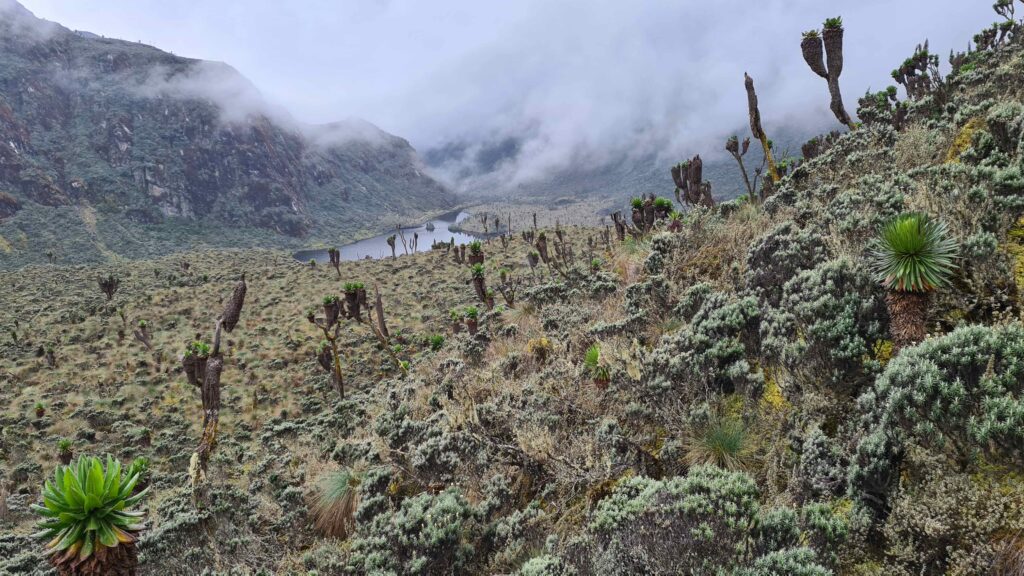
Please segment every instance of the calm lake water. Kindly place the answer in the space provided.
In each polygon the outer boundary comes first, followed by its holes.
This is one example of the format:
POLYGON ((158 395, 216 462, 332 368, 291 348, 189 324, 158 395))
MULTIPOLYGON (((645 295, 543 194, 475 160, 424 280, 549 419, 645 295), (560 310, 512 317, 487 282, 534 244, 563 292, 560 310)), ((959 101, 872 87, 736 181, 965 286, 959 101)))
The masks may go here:
MULTIPOLYGON (((438 218, 418 227, 402 228, 407 242, 411 244, 414 233, 419 235, 417 252, 431 251, 431 244, 435 242, 449 242, 453 237, 456 245, 472 242, 476 237, 464 233, 451 231, 449 227, 468 218, 469 214, 465 212, 444 214, 438 218), (432 223, 434 230, 427 230, 432 223)), ((401 238, 397 236, 397 230, 339 247, 342 261, 360 260, 369 257, 376 260, 392 254, 385 238, 396 233, 396 255, 400 256, 404 254, 401 238)), ((313 249, 294 252, 294 259, 307 264, 311 259, 320 264, 329 263, 328 249, 313 249)))

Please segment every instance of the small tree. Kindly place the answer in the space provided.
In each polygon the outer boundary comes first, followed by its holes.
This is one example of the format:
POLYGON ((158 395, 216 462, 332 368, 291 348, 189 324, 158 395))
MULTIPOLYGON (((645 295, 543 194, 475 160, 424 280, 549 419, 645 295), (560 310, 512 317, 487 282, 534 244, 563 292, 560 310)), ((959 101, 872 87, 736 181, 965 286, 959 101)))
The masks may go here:
POLYGON ((476 292, 478 299, 482 302, 486 302, 486 297, 485 270, 483 264, 474 264, 471 269, 471 282, 476 292))
POLYGON ((741 145, 737 136, 733 135, 727 140, 725 148, 734 158, 738 163, 748 194, 748 198, 754 203, 757 199, 756 192, 757 182, 755 174, 755 179, 753 185, 751 182, 743 162, 743 157, 747 154, 750 144, 750 138, 745 138, 741 145))
MULTIPOLYGON (((190 383, 200 386, 203 410, 202 437, 190 465, 190 473, 193 489, 196 490, 201 479, 205 473, 209 457, 216 444, 216 436, 218 427, 221 392, 221 378, 224 366, 224 359, 220 349, 222 330, 232 332, 239 319, 247 289, 244 273, 232 292, 222 312, 215 321, 213 341, 212 347, 202 344, 192 350, 197 362, 189 379, 190 383)), ((183 366, 189 376, 187 359, 183 359, 183 366)))
MULTIPOLYGON (((754 81, 749 75, 745 73, 745 88, 747 93, 749 122, 753 137, 757 139, 761 142, 764 155, 772 182, 777 182, 781 179, 772 156, 772 146, 762 126, 757 94, 754 85, 754 81)), ((762 195, 766 194, 762 186, 762 195)))
POLYGON ((102 291, 106 296, 108 301, 112 300, 120 285, 120 280, 111 274, 106 278, 99 278, 98 283, 102 291))
POLYGON ((470 335, 476 335, 478 328, 478 323, 479 311, 475 306, 470 306, 465 309, 463 314, 468 331, 470 335))
POLYGON ((671 174, 676 187, 675 192, 677 200, 680 204, 699 205, 707 207, 714 207, 714 202, 711 190, 711 184, 703 180, 702 161, 699 155, 691 159, 678 164, 671 169, 671 174))
POLYGON ((910 213, 896 217, 883 226, 871 249, 872 267, 876 277, 888 290, 886 301, 890 317, 890 328, 895 350, 924 340, 926 332, 925 323, 930 295, 935 289, 947 286, 956 267, 955 261, 958 251, 958 245, 943 222, 932 220, 922 214, 910 213))
POLYGON ((393 260, 396 258, 395 248, 396 236, 393 234, 386 238, 386 241, 391 250, 393 260))
POLYGON ((335 268, 339 278, 341 277, 340 270, 340 251, 336 248, 332 247, 327 249, 330 264, 335 268))
POLYGON ((837 120, 851 130, 855 130, 855 125, 844 106, 839 85, 839 80, 843 66, 843 42, 844 30, 842 24, 842 19, 837 17, 826 19, 821 35, 815 29, 804 33, 801 45, 803 57, 813 72, 827 81, 831 99, 830 107, 837 120))

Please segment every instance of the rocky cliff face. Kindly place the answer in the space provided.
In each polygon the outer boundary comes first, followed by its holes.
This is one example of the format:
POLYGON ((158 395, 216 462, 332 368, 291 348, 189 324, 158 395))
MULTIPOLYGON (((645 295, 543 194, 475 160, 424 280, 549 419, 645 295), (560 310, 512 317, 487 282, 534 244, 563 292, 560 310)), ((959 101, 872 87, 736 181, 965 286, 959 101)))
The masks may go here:
POLYGON ((415 150, 405 141, 358 120, 320 127, 303 126, 281 113, 272 113, 245 79, 227 65, 178 57, 149 46, 73 31, 36 18, 13 0, 0 0, 0 260, 27 262, 50 250, 88 259, 106 254, 145 255, 181 248, 181 244, 232 245, 236 244, 293 245, 321 240, 335 241, 381 228, 384 224, 449 207, 455 200, 442 186, 421 172, 415 150))

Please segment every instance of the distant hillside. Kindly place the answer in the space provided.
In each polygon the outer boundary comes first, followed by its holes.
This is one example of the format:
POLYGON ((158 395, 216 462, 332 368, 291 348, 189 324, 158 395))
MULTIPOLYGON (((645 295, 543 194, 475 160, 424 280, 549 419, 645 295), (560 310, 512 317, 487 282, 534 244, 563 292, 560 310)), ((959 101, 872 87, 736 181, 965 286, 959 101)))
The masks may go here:
POLYGON ((303 126, 281 113, 272 113, 249 82, 227 65, 179 57, 149 46, 72 31, 37 18, 13 0, 0 0, 0 267, 41 261, 50 250, 66 261, 93 261, 113 256, 152 256, 196 246, 289 246, 347 239, 452 206, 455 196, 420 170, 420 162, 409 143, 360 120, 315 127, 303 126))

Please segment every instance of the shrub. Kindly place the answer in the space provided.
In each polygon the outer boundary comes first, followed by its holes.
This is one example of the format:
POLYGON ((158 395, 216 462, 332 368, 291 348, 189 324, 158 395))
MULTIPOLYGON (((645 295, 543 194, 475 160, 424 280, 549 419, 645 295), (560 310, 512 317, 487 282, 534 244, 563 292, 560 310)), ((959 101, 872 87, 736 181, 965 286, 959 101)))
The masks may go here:
POLYGON ((403 500, 396 510, 384 510, 372 517, 367 524, 360 526, 353 538, 348 567, 357 573, 441 575, 455 573, 466 573, 466 566, 474 551, 467 539, 474 533, 470 529, 472 525, 473 511, 462 495, 454 487, 437 494, 423 493, 403 500))
POLYGON ((813 550, 806 548, 795 548, 770 553, 757 559, 752 568, 744 568, 736 571, 732 576, 831 576, 833 572, 816 563, 816 555, 813 550))
MULTIPOLYGON (((758 326, 760 316, 756 299, 752 297, 738 297, 725 293, 712 291, 709 285, 703 284, 689 288, 682 296, 676 310, 688 324, 673 333, 662 336, 657 346, 644 361, 646 380, 656 389, 668 388, 689 398, 698 398, 709 392, 757 391, 764 380, 747 359, 758 356, 758 326)), ((660 396, 653 395, 649 401, 658 403, 660 396)))
POLYGON ((820 233, 797 227, 793 222, 785 222, 751 244, 746 257, 747 270, 744 278, 747 289, 755 293, 763 305, 772 306, 779 306, 785 284, 802 271, 811 269, 827 259, 828 251, 824 239, 820 233))
POLYGON ((873 387, 859 398, 858 405, 865 415, 865 424, 869 432, 858 444, 856 464, 851 468, 851 480, 858 491, 883 496, 896 478, 900 456, 908 443, 953 450, 963 462, 971 461, 976 453, 1019 463, 1024 457, 1024 327, 1011 325, 1003 327, 975 326, 960 328, 947 335, 929 340, 905 350, 890 362, 873 387))
POLYGON ((789 550, 805 537, 798 532, 796 515, 792 510, 781 508, 762 512, 759 505, 757 483, 744 473, 726 471, 713 466, 694 466, 686 476, 660 480, 643 477, 633 477, 619 482, 609 496, 599 502, 590 517, 586 539, 569 544, 562 559, 580 574, 735 574, 764 575, 803 574, 814 576, 830 573, 815 561, 815 553, 809 549, 789 550))
POLYGON ((591 517, 588 527, 595 540, 592 561, 596 565, 615 566, 623 573, 714 573, 718 569, 732 568, 738 564, 747 536, 746 528, 752 523, 758 508, 756 484, 752 478, 742 473, 728 472, 712 466, 699 466, 691 469, 687 476, 661 481, 643 477, 634 477, 621 482, 608 497, 599 502, 591 517))
POLYGON ((1024 531, 1024 489, 1014 475, 1003 477, 981 473, 970 474, 950 469, 941 455, 929 455, 920 450, 910 450, 904 470, 904 479, 892 498, 891 511, 882 530, 887 544, 889 564, 898 570, 897 574, 1016 574, 1020 572, 992 570, 1010 536, 1024 531))
POLYGON ((767 309, 760 331, 763 356, 766 362, 782 364, 806 386, 837 388, 842 392, 857 391, 865 384, 872 371, 864 362, 875 342, 885 337, 885 308, 877 286, 864 268, 845 258, 824 262, 812 269, 800 273, 785 284, 778 308, 767 309))

